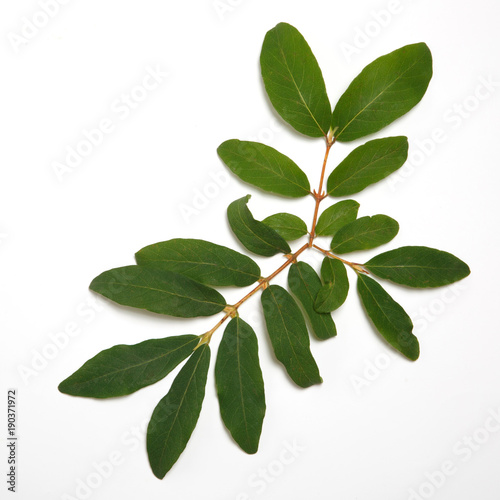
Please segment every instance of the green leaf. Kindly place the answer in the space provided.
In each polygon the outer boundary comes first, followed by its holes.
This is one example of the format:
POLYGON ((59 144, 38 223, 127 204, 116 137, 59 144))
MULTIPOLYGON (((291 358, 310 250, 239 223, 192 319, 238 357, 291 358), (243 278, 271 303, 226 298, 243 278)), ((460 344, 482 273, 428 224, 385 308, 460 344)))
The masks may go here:
POLYGON ((216 291, 185 276, 174 272, 139 266, 126 266, 104 272, 93 280, 90 285, 90 289, 122 305, 143 309, 156 313, 179 317, 210 316, 223 310, 226 304, 224 298, 216 291))
POLYGON ((358 219, 351 223, 341 228, 334 236, 331 243, 331 248, 335 253, 340 254, 361 250, 371 249, 391 241, 395 237, 399 230, 399 224, 393 219, 384 215, 377 215, 370 217, 366 216, 358 219))
POLYGON ((432 76, 432 58, 430 50, 425 43, 418 43, 403 47, 377 59, 363 69, 361 73, 355 78, 337 103, 332 116, 332 127, 336 139, 342 142, 348 142, 376 132, 411 110, 422 98, 426 91, 432 76))
POLYGON ((405 246, 376 256, 367 262, 364 267, 380 278, 387 279, 396 283, 417 288, 444 286, 455 282, 464 278, 470 274, 470 270, 467 264, 450 253, 431 248, 420 246, 405 246))
POLYGON ((163 378, 192 353, 199 342, 199 337, 192 335, 179 336, 148 340, 134 345, 118 345, 101 352, 89 360, 78 370, 60 384, 58 389, 63 393, 83 397, 103 398, 116 397, 130 394, 142 388, 155 383, 163 378))
POLYGON ((404 164, 408 155, 408 139, 401 136, 372 140, 352 151, 333 171, 327 180, 327 192, 332 196, 344 196, 359 192, 368 186, 385 178, 404 164))
POLYGON ((286 213, 279 213, 270 216, 263 220, 262 222, 273 229, 287 241, 293 241, 307 234, 307 227, 304 221, 298 217, 294 215, 286 213))
POLYGON ((263 291, 261 298, 266 324, 276 358, 283 364, 292 380, 299 386, 304 388, 322 382, 317 365, 311 353, 309 336, 303 316, 297 304, 288 292, 278 285, 272 285, 263 291))
POLYGON ((182 239, 178 238, 150 245, 142 249, 135 255, 137 263, 142 266, 152 266, 163 270, 176 272, 204 284, 214 286, 238 286, 242 287, 250 285, 260 279, 260 270, 258 265, 247 256, 233 250, 207 241, 196 239, 182 239))
POLYGON ((322 285, 320 278, 312 267, 308 264, 304 262, 298 262, 290 267, 288 278, 288 282, 290 289, 302 305, 307 315, 313 331, 317 338, 323 340, 334 337, 337 334, 335 325, 330 314, 324 314, 316 311, 314 307, 315 298, 322 285))
POLYGON ((326 136, 330 128, 331 108, 322 74, 316 59, 306 41, 296 28, 286 23, 280 23, 268 32, 265 37, 260 58, 262 75, 265 87, 270 100, 276 110, 284 120, 301 133, 311 137, 317 137, 326 136))
POLYGON ((266 407, 265 403, 264 386, 258 355, 258 345, 257 338, 251 326, 236 316, 230 322, 226 328, 218 350, 215 371, 216 383, 221 415, 225 425, 237 443, 245 452, 252 454, 257 451, 266 407))
POLYGON ((341 306, 345 301, 347 297, 349 288, 349 283, 345 266, 341 261, 325 257, 322 264, 321 270, 321 274, 324 284, 318 291, 314 303, 315 310, 322 313, 332 312, 341 306))
POLYGON ((321 236, 332 236, 341 228, 347 224, 356 220, 360 204, 353 200, 343 200, 327 208, 319 217, 316 228, 316 235, 321 236))
POLYGON ((168 393, 158 404, 154 410, 147 431, 147 451, 151 467, 156 477, 163 478, 177 460, 185 448, 198 420, 205 393, 205 389, 210 360, 210 350, 207 344, 203 344, 194 353, 176 376, 168 393))
POLYGON ((292 252, 287 242, 275 231, 265 224, 254 219, 247 205, 251 196, 248 195, 231 203, 227 209, 229 224, 234 234, 247 249, 259 255, 268 256, 272 256, 280 252, 287 254, 292 252))
POLYGON ((368 315, 377 329, 387 342, 409 359, 413 361, 419 358, 419 346, 418 339, 412 334, 413 326, 411 319, 400 305, 392 299, 388 293, 374 280, 362 274, 358 274, 358 291, 365 309, 368 315))
POLYGON ((291 159, 271 147, 257 142, 233 140, 226 141, 219 146, 217 152, 228 168, 243 181, 269 192, 294 198, 303 197, 310 193, 310 185, 306 175, 291 159))

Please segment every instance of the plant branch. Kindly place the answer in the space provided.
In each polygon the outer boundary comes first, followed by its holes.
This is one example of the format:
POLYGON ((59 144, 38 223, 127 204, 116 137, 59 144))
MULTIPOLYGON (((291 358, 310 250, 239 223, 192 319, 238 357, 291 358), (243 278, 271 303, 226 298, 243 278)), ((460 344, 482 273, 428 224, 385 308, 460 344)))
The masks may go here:
POLYGON ((311 246, 316 249, 330 258, 338 260, 351 267, 356 273, 360 272, 368 275, 368 271, 361 265, 363 264, 355 263, 342 259, 331 252, 320 247, 314 244, 311 246))

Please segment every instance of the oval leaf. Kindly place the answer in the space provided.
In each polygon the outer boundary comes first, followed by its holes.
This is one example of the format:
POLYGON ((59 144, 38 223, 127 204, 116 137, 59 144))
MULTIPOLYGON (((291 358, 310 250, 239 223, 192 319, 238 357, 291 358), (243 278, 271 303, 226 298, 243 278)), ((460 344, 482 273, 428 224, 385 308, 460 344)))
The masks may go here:
POLYGON ((90 289, 122 305, 143 309, 156 313, 179 317, 210 316, 223 310, 226 304, 225 300, 218 292, 187 277, 177 273, 141 266, 126 266, 104 272, 93 280, 90 285, 90 289))
POLYGON ((349 283, 345 266, 341 261, 325 257, 322 264, 321 270, 321 274, 324 284, 318 291, 314 303, 314 307, 316 311, 323 313, 331 312, 339 308, 345 301, 347 297, 349 288, 349 283))
POLYGON ((274 230, 287 241, 293 241, 307 234, 307 227, 305 222, 297 216, 286 213, 279 213, 270 216, 263 220, 262 222, 274 230))
POLYGON ((260 268, 254 261, 245 255, 228 248, 207 241, 196 239, 182 239, 178 238, 150 245, 142 249, 135 255, 137 263, 142 266, 152 266, 163 270, 176 272, 204 284, 214 286, 238 286, 242 287, 250 285, 260 278, 260 268))
POLYGON ((319 217, 316 228, 316 235, 321 236, 332 236, 341 228, 347 224, 356 220, 360 204, 353 200, 343 200, 327 208, 319 217))
POLYGON ((251 195, 248 195, 231 203, 227 209, 229 224, 234 234, 247 249, 259 255, 268 256, 272 256, 280 252, 287 254, 292 252, 287 242, 275 231, 265 224, 254 219, 247 205, 251 195))
POLYGON ((210 359, 210 351, 207 344, 203 344, 193 354, 175 378, 168 393, 158 404, 154 410, 147 431, 147 449, 150 465, 156 477, 163 478, 177 460, 185 448, 198 420, 205 393, 205 389, 210 359))
POLYGON ((351 152, 333 171, 327 180, 327 192, 332 196, 344 196, 359 192, 368 186, 383 179, 401 167, 406 161, 408 154, 408 138, 402 137, 391 137, 370 141, 351 152))
POLYGON ((419 346, 418 339, 412 334, 413 326, 411 319, 401 306, 391 298, 389 294, 374 280, 362 274, 358 274, 358 291, 365 309, 368 315, 376 328, 387 342, 409 359, 415 361, 419 356, 419 346))
POLYGON ((270 100, 276 110, 284 120, 301 133, 311 137, 317 137, 326 136, 330 126, 331 108, 322 74, 316 59, 306 41, 296 28, 286 23, 280 23, 268 32, 264 41, 260 58, 262 75, 265 87, 270 100))
POLYGON ((285 367, 292 380, 299 386, 304 388, 322 382, 317 365, 311 353, 309 336, 303 316, 297 304, 288 292, 278 285, 272 285, 262 292, 261 300, 267 328, 276 357, 285 367))
POLYGON ((471 273, 468 265, 450 253, 431 248, 420 246, 406 246, 383 253, 370 260, 363 266, 377 276, 407 286, 420 288, 429 287, 437 287, 447 285, 463 279, 471 273))
POLYGON ((216 383, 221 415, 225 425, 237 443, 245 452, 252 454, 257 451, 266 407, 265 403, 264 386, 258 355, 258 341, 252 327, 237 317, 232 319, 226 328, 218 350, 215 371, 216 383))
POLYGON ((260 143, 233 139, 225 142, 220 145, 217 152, 228 168, 243 181, 269 192, 294 198, 303 197, 310 193, 310 185, 306 175, 291 159, 271 147, 260 143))
POLYGON ((148 340, 134 345, 118 345, 101 352, 89 360, 78 370, 59 385, 59 390, 63 393, 83 397, 103 398, 116 397, 130 394, 142 388, 155 383, 163 378, 191 354, 199 342, 199 337, 194 335, 183 335, 179 336, 148 340))
POLYGON ((405 46, 377 59, 363 69, 361 73, 355 78, 337 103, 332 116, 332 127, 336 139, 342 142, 351 141, 376 132, 411 110, 422 98, 426 91, 432 76, 432 58, 430 50, 424 42, 405 46))

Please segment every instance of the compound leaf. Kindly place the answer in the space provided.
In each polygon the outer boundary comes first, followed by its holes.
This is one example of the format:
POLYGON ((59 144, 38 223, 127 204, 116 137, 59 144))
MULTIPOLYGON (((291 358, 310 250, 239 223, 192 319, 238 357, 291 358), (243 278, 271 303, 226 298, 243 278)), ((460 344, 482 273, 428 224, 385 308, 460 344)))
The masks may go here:
POLYGON ((319 217, 316 228, 316 235, 321 236, 332 236, 341 228, 347 224, 356 220, 360 204, 353 200, 343 200, 327 208, 319 217))
POLYGON ((286 213, 279 213, 270 216, 263 220, 262 222, 273 229, 287 241, 293 241, 307 234, 307 227, 305 222, 297 216, 286 213))
POLYGON ((315 310, 321 313, 326 313, 334 311, 344 303, 347 297, 349 288, 349 283, 345 266, 341 261, 325 257, 322 264, 321 271, 321 276, 325 284, 319 289, 314 302, 314 306, 315 310))

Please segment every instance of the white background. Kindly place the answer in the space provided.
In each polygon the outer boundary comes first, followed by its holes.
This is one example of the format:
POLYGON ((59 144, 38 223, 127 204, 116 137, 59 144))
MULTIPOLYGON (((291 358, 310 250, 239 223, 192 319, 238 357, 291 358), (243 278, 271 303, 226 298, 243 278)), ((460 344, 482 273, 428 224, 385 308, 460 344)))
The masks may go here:
MULTIPOLYGON (((2 378, 0 436, 6 435, 6 389, 18 389, 18 494, 23 500, 96 499, 186 499, 229 500, 268 499, 415 500, 419 498, 499 500, 500 433, 491 416, 499 411, 500 344, 496 274, 498 267, 498 139, 500 131, 499 4, 496 0, 359 1, 355 2, 234 0, 185 2, 69 0, 44 27, 31 29, 26 44, 19 45, 25 23, 40 14, 37 1, 2 2, 1 18, 0 279, 2 378), (176 237, 198 237, 242 250, 226 224, 225 209, 231 201, 251 192, 250 208, 258 219, 282 210, 310 217, 314 200, 272 198, 228 176, 216 154, 217 145, 229 138, 262 140, 292 157, 317 186, 324 142, 299 136, 273 113, 261 84, 258 60, 264 33, 282 20, 295 25, 309 42, 322 68, 332 105, 362 68, 377 57, 408 43, 425 41, 433 52, 435 73, 425 98, 413 111, 375 136, 408 135, 412 159, 401 172, 353 197, 361 203, 360 215, 383 213, 398 219, 401 233, 384 250, 414 243, 451 251, 471 265, 472 276, 449 289, 411 290, 387 284, 386 289, 411 313, 421 345, 421 357, 415 364, 404 359, 380 341, 361 309, 353 281, 346 305, 334 315, 339 333, 336 339, 311 344, 325 383, 303 391, 293 386, 272 354, 260 316, 258 298, 242 308, 242 317, 256 326, 266 387, 267 411, 259 452, 251 457, 238 450, 221 423, 215 392, 212 363, 202 414, 187 449, 162 482, 150 472, 142 429, 158 400, 165 394, 174 376, 128 397, 105 401, 72 398, 59 393, 56 385, 98 352, 115 344, 208 330, 216 318, 184 321, 168 319, 120 307, 103 300, 96 304, 87 284, 103 270, 133 263, 134 252, 148 244, 176 237), (75 148, 104 118, 111 121, 113 130, 73 170, 56 175, 54 163, 64 163, 68 147, 75 148), (149 68, 168 73, 154 90, 137 90, 149 68), (132 92, 143 101, 124 108, 119 101, 132 92), (112 457, 116 461, 112 471, 95 468, 112 457), (445 462, 449 475, 438 473, 445 462)), ((360 141, 332 149, 330 168, 348 154, 360 141)), ((257 259, 265 275, 271 273, 283 258, 257 259)), ((0 471, 5 479, 7 450, 3 440, 0 471)), ((229 302, 236 301, 243 291, 224 291, 229 302)), ((315 264, 319 258, 311 253, 306 259, 315 264)), ((2 479, 1 496, 9 497, 2 479)), ((212 342, 215 353, 221 330, 212 342)))

